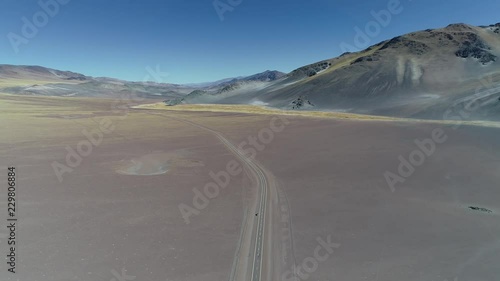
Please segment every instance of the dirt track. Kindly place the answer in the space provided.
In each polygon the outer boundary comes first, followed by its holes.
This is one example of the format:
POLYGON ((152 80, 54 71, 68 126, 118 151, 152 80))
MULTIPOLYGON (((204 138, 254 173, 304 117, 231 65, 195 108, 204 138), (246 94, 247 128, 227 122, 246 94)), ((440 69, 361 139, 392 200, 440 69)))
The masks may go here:
POLYGON ((234 145, 219 132, 202 125, 183 119, 159 113, 150 113, 152 114, 185 123, 207 131, 215 135, 233 155, 243 162, 250 173, 257 183, 259 196, 255 198, 255 202, 250 203, 251 208, 247 209, 243 217, 240 237, 231 272, 230 281, 240 281, 250 280, 254 281, 267 280, 275 280, 281 276, 282 272, 277 270, 281 267, 274 264, 282 260, 281 253, 273 248, 274 243, 281 243, 279 234, 273 226, 273 222, 279 221, 279 217, 276 213, 278 200, 276 187, 274 185, 274 180, 267 180, 273 177, 271 173, 259 163, 246 155, 234 145), (252 218, 255 213, 256 221, 252 218))
MULTIPOLYGON (((116 279, 113 274, 124 269, 138 280, 157 280, 214 281, 230 279, 233 267, 235 280, 241 279, 237 272, 250 272, 252 267, 241 269, 233 264, 252 264, 253 256, 234 261, 235 253, 254 253, 255 247, 237 241, 256 241, 241 234, 242 218, 256 222, 255 215, 250 213, 258 197, 258 180, 251 171, 231 178, 230 184, 187 226, 177 208, 180 203, 192 204, 194 188, 201 188, 212 180, 209 173, 220 171, 236 156, 212 133, 191 125, 138 111, 132 111, 119 115, 109 113, 110 101, 90 99, 59 99, 10 96, 0 100, 2 126, 10 133, 0 136, 1 166, 15 165, 19 170, 20 230, 19 274, 14 278, 0 267, 0 279, 54 281, 80 280, 97 281, 116 279), (93 130, 102 118, 110 118, 116 127, 72 172, 64 174, 64 182, 59 182, 51 166, 52 161, 65 162, 67 146, 75 147, 84 137, 82 129, 93 130), (128 175, 119 173, 117 167, 135 158, 153 165, 168 160, 168 172, 156 175, 128 175), (162 155, 160 160, 149 155, 162 155)), ((256 161, 273 174, 265 174, 269 187, 269 199, 277 193, 280 221, 265 219, 288 245, 283 260, 273 263, 281 271, 291 269, 292 264, 302 266, 305 260, 313 256, 320 238, 342 245, 308 274, 310 280, 439 280, 495 280, 498 275, 500 189, 500 135, 497 128, 466 126, 455 129, 450 124, 362 121, 287 117, 290 122, 256 157, 256 161), (397 169, 399 155, 406 157, 416 148, 413 140, 427 138, 436 127, 443 128, 449 140, 437 148, 436 152, 392 193, 383 177, 384 171, 397 169), (289 216, 293 222, 292 237, 281 233, 290 223, 282 223, 283 216, 289 216), (492 213, 474 211, 470 206, 488 208, 492 213), (285 191, 291 207, 284 203, 281 191, 285 191)), ((268 125, 271 115, 224 112, 161 112, 220 132, 232 144, 238 144, 268 125)), ((275 243, 270 245, 264 230, 264 259, 267 250, 280 251, 275 243)), ((263 274, 270 262, 262 260, 263 274)), ((7 208, 3 198, 0 209, 7 208)), ((0 245, 4 245, 0 230, 0 245)))

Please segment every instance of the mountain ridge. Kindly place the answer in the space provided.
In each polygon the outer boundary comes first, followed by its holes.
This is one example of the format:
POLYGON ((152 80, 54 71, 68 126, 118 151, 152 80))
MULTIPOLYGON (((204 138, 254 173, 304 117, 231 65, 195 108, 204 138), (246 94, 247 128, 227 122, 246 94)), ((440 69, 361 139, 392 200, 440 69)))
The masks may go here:
MULTIPOLYGON (((288 73, 268 70, 250 76, 230 78, 199 84, 160 84, 152 82, 131 82, 109 78, 95 78, 68 71, 61 71, 35 66, 26 67, 19 75, 40 77, 53 75, 47 81, 58 86, 48 86, 37 91, 37 85, 2 87, 4 92, 20 94, 69 95, 75 92, 82 96, 115 96, 119 93, 126 92, 137 96, 164 99, 168 105, 187 103, 254 104, 261 104, 283 109, 337 111, 404 117, 427 118, 439 118, 452 107, 463 108, 472 102, 480 102, 481 106, 470 114, 473 118, 500 119, 500 106, 497 102, 500 96, 495 90, 500 87, 500 23, 483 26, 474 26, 462 23, 455 23, 442 28, 421 30, 402 35, 380 42, 361 51, 347 53, 300 67, 288 73)), ((5 70, 14 66, 0 66, 0 80, 6 77, 5 70)))

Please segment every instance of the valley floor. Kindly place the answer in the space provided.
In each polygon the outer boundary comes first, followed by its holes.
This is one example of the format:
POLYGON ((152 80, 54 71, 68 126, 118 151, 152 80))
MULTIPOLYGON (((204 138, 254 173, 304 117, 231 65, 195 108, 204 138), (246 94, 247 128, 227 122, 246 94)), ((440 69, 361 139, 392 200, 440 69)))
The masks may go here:
MULTIPOLYGON (((111 280, 126 275, 129 280, 176 280, 195 281, 228 280, 232 276, 242 223, 248 206, 257 193, 254 180, 247 172, 234 173, 216 194, 204 188, 210 183, 217 183, 221 172, 231 173, 228 164, 240 161, 210 132, 174 119, 187 120, 219 132, 233 144, 255 156, 256 161, 272 175, 277 187, 278 218, 273 225, 282 236, 265 245, 277 250, 282 260, 277 267, 285 280, 360 280, 473 280, 495 281, 500 272, 500 202, 500 130, 493 125, 387 119, 284 115, 279 112, 234 112, 230 110, 160 110, 156 108, 129 108, 129 103, 103 99, 39 97, 0 95, 0 121, 4 132, 0 138, 1 169, 14 165, 18 171, 19 262, 16 276, 7 272, 4 264, 0 273, 0 280, 29 280, 52 281, 81 280, 111 280), (193 212, 190 216, 182 215, 180 206, 189 206, 193 212), (293 274, 291 268, 294 263, 299 267, 293 274)), ((0 202, 0 210, 8 209, 4 190, 0 202)), ((2 211, 0 218, 6 220, 6 211, 2 211)), ((3 241, 6 236, 5 229, 0 232, 3 241)))

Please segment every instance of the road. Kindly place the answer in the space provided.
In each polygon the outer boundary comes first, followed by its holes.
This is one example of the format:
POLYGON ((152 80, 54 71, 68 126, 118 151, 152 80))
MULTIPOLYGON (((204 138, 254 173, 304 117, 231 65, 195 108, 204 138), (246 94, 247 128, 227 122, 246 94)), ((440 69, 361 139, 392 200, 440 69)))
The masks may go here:
POLYGON ((248 174, 252 175, 256 182, 258 191, 254 201, 246 211, 242 225, 240 237, 234 259, 229 281, 267 281, 275 280, 279 273, 279 254, 272 242, 279 242, 279 236, 273 228, 273 221, 277 221, 276 217, 277 201, 277 190, 272 175, 261 165, 254 159, 248 157, 227 139, 222 133, 192 121, 158 113, 149 113, 188 124, 209 132, 216 136, 227 149, 246 166, 248 174))

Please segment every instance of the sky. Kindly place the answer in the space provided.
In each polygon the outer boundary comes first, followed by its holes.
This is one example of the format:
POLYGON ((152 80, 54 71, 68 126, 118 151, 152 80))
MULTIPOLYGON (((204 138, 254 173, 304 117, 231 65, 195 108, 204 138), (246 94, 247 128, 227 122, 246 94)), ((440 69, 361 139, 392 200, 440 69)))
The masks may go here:
POLYGON ((344 51, 355 51, 405 33, 431 28, 443 27, 451 23, 463 22, 474 25, 487 25, 499 22, 500 0, 469 1, 461 0, 308 0, 115 0, 0 0, 0 64, 37 65, 63 70, 68 70, 96 77, 110 77, 133 81, 152 80, 158 82, 183 84, 213 81, 225 78, 255 74, 267 70, 276 70, 288 72, 305 65, 340 55, 344 51), (161 78, 155 78, 150 75, 152 69, 162 73, 161 78))

